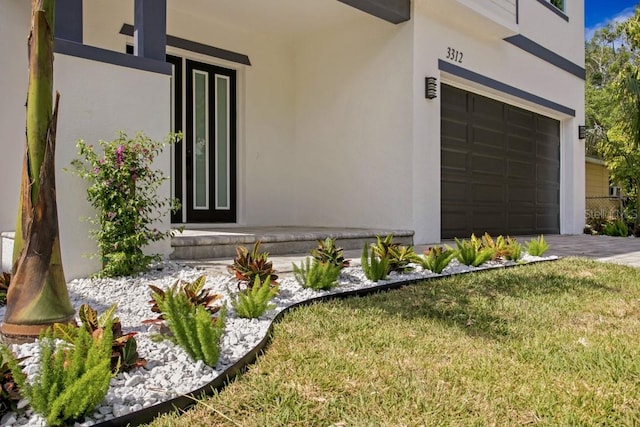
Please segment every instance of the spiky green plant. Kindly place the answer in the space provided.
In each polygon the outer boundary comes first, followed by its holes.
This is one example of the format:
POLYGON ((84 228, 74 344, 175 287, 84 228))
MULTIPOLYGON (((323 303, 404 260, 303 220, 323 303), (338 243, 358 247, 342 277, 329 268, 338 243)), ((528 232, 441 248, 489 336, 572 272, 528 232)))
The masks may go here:
MULTIPOLYGON (((79 309, 79 315, 81 323, 80 327, 85 329, 92 336, 100 336, 96 332, 105 329, 110 323, 113 340, 112 345, 111 364, 111 368, 114 373, 121 372, 146 365, 146 360, 140 357, 137 351, 137 343, 135 339, 136 332, 131 332, 123 334, 121 321, 118 317, 114 317, 115 311, 117 307, 117 302, 99 315, 97 311, 87 304, 81 305, 79 309)), ((79 327, 74 324, 62 324, 56 323, 53 327, 53 331, 54 337, 68 342, 72 344, 78 335, 79 327)))
POLYGON ((447 246, 444 247, 436 246, 431 247, 424 251, 424 257, 420 261, 423 268, 439 275, 449 264, 456 255, 456 251, 447 246))
POLYGON ((269 302, 277 293, 277 287, 272 286, 270 277, 267 277, 262 283, 257 275, 252 286, 247 286, 246 289, 238 292, 237 296, 231 295, 231 303, 239 318, 259 318, 267 311, 277 307, 269 302))
POLYGON ((208 366, 215 366, 219 357, 219 344, 224 328, 224 320, 226 312, 226 305, 220 309, 218 318, 212 317, 209 311, 202 305, 195 305, 191 299, 179 290, 179 285, 175 284, 164 293, 155 293, 152 289, 152 296, 176 341, 194 360, 203 360, 208 366))
POLYGON ((361 266, 366 277, 370 280, 374 282, 385 279, 387 277, 389 269, 389 259, 385 257, 378 258, 373 250, 369 251, 369 244, 365 242, 361 256, 361 266))
POLYGON ((381 259, 388 259, 388 269, 387 274, 393 271, 396 271, 401 273, 413 270, 409 264, 415 262, 419 261, 412 246, 402 246, 395 242, 393 242, 393 234, 390 234, 383 238, 378 235, 376 236, 377 242, 371 246, 372 251, 381 259))
POLYGON ((349 260, 344 259, 343 249, 336 246, 336 238, 327 237, 325 240, 318 240, 318 246, 310 252, 312 257, 322 263, 330 263, 341 268, 348 267, 350 264, 349 260))
POLYGON ((476 238, 476 236, 472 234, 470 240, 464 240, 460 241, 459 239, 455 238, 457 248, 456 253, 456 257, 460 263, 469 266, 477 267, 492 259, 494 255, 494 251, 490 248, 482 247, 480 240, 476 238))
POLYGON ((11 370, 17 384, 35 412, 41 414, 49 426, 62 426, 81 419, 93 411, 106 396, 111 378, 111 346, 113 339, 111 328, 112 324, 109 320, 103 328, 95 332, 94 337, 84 328, 80 328, 71 346, 67 343, 56 345, 51 327, 39 339, 40 359, 38 373, 33 382, 29 383, 17 360, 10 350, 3 346, 1 351, 11 370))
POLYGON ((609 236, 616 236, 627 237, 629 234, 629 229, 625 222, 619 219, 617 219, 612 221, 605 223, 602 231, 602 234, 609 236))
POLYGON ((481 240, 482 248, 489 248, 493 250, 493 260, 497 260, 501 258, 505 258, 510 250, 507 243, 505 237, 501 235, 497 236, 495 240, 489 235, 486 231, 481 240))
POLYGON ((259 277, 262 283, 266 277, 270 277, 273 284, 277 284, 276 280, 278 276, 275 273, 271 261, 268 261, 268 252, 259 252, 261 241, 257 240, 251 252, 245 246, 238 246, 236 249, 236 256, 234 259, 233 264, 227 267, 228 271, 232 273, 241 282, 247 283, 251 286, 254 282, 255 276, 259 277))
MULTIPOLYGON (((216 313, 223 307, 218 303, 223 299, 223 294, 215 293, 209 290, 203 288, 206 283, 206 275, 201 275, 192 282, 177 280, 173 286, 177 289, 194 305, 204 307, 211 315, 216 313)), ((165 291, 153 285, 148 285, 153 294, 157 294, 164 298, 165 291)), ((149 302, 152 306, 151 311, 155 313, 160 313, 160 309, 155 298, 152 298, 149 302)), ((156 320, 160 321, 164 319, 161 313, 156 320)), ((152 320, 150 321, 145 321, 145 323, 156 323, 152 320)))
POLYGON ((321 262, 316 259, 311 260, 308 256, 299 267, 293 262, 293 273, 296 280, 302 287, 317 290, 328 290, 336 286, 339 275, 342 267, 338 265, 329 262, 325 263, 321 262))
POLYGON ((523 248, 522 245, 513 238, 507 236, 506 243, 508 250, 504 257, 506 259, 512 261, 518 261, 522 256, 522 252, 523 248))
POLYGON ((543 256, 545 252, 549 249, 549 246, 545 240, 543 235, 539 235, 538 237, 531 240, 526 244, 526 250, 529 255, 534 256, 543 256))

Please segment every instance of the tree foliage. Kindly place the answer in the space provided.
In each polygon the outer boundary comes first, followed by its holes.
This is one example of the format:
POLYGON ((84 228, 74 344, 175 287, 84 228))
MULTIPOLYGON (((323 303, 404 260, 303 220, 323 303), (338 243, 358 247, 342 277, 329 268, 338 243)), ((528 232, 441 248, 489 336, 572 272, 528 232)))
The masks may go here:
POLYGON ((640 231, 640 221, 636 213, 640 204, 640 137, 640 8, 637 8, 634 15, 624 22, 609 25, 597 31, 587 43, 585 52, 586 78, 585 94, 586 98, 587 154, 596 155, 605 160, 609 169, 611 180, 621 186, 634 203, 634 224, 636 232, 640 231))

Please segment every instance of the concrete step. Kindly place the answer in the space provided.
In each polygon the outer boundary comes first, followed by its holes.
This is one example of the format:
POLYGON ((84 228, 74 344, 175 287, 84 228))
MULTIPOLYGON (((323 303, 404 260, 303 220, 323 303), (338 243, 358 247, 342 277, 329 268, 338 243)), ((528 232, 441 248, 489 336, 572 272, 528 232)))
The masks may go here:
POLYGON ((306 253, 317 246, 317 240, 322 240, 328 237, 336 238, 337 245, 347 250, 362 248, 366 242, 376 242, 376 235, 385 236, 390 233, 394 233, 394 241, 406 245, 412 245, 414 232, 410 230, 393 230, 349 228, 299 227, 239 227, 237 228, 202 229, 188 229, 172 237, 171 244, 173 248, 172 259, 183 260, 226 258, 234 257, 237 246, 244 246, 250 249, 256 241, 261 240, 261 250, 273 255, 296 254, 306 253))

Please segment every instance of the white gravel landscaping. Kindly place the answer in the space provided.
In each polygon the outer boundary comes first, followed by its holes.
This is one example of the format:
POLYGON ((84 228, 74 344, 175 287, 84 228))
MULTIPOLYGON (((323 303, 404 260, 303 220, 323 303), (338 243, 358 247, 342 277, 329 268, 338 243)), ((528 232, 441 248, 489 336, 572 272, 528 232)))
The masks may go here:
MULTIPOLYGON (((150 339, 158 330, 158 325, 144 325, 141 321, 158 317, 151 311, 149 283, 165 290, 177 280, 192 281, 201 275, 201 271, 172 262, 163 262, 152 271, 144 275, 115 279, 82 279, 69 282, 68 287, 72 303, 76 309, 85 302, 100 313, 114 303, 118 303, 116 314, 120 319, 125 333, 136 330, 139 355, 147 360, 146 367, 119 374, 112 379, 109 391, 102 405, 79 426, 88 426, 125 415, 193 391, 209 383, 253 349, 264 339, 275 316, 290 305, 321 296, 394 283, 440 276, 417 267, 415 272, 407 274, 391 274, 387 280, 375 283, 367 280, 359 267, 345 268, 340 277, 338 286, 330 291, 315 291, 302 288, 293 277, 284 277, 279 280, 279 295, 272 301, 278 306, 259 319, 245 319, 237 318, 229 301, 229 293, 237 291, 237 281, 229 275, 208 276, 205 287, 225 296, 228 308, 224 334, 222 338, 219 362, 215 368, 208 367, 201 361, 193 362, 185 351, 167 340, 157 342, 150 339)), ((44 420, 29 409, 26 401, 21 401, 19 407, 25 411, 21 414, 7 413, 0 421, 1 426, 45 426, 44 420)), ((35 356, 25 360, 24 365, 27 373, 33 377, 37 364, 37 344, 12 345, 12 350, 20 357, 35 356)), ((442 275, 458 274, 490 268, 516 265, 512 262, 489 262, 478 268, 465 266, 453 260, 442 275)), ((526 254, 521 263, 555 259, 558 257, 532 257, 526 254)), ((4 307, 0 307, 0 318, 4 316, 4 307)))

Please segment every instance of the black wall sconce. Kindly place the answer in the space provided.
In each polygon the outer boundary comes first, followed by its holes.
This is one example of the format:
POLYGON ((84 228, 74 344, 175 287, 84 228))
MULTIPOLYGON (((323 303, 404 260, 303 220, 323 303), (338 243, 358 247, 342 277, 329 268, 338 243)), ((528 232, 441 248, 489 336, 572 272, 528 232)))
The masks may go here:
POLYGON ((437 79, 434 77, 426 77, 425 80, 425 97, 428 99, 433 99, 437 97, 437 79))
POLYGON ((582 140, 586 139, 586 126, 582 125, 578 126, 578 137, 581 141, 582 140))

